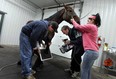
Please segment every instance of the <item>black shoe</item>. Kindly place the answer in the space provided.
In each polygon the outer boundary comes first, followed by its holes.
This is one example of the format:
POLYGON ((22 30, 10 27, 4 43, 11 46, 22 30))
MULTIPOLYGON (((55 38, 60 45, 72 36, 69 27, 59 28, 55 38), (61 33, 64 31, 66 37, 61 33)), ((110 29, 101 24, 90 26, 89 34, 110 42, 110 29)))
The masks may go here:
POLYGON ((41 65, 40 65, 37 67, 33 67, 32 69, 37 72, 42 70, 44 66, 42 63, 41 65))

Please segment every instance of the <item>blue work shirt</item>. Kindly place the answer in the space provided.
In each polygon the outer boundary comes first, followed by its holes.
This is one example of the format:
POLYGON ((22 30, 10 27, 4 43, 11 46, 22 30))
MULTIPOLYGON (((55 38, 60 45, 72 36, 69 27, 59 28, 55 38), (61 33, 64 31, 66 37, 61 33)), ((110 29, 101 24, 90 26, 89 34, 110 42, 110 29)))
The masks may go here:
POLYGON ((23 25, 22 32, 29 37, 32 48, 35 48, 37 43, 37 41, 42 41, 40 40, 44 39, 45 36, 48 30, 48 26, 49 22, 45 20, 42 20, 38 21, 34 21, 30 23, 25 25, 24 27, 23 25))

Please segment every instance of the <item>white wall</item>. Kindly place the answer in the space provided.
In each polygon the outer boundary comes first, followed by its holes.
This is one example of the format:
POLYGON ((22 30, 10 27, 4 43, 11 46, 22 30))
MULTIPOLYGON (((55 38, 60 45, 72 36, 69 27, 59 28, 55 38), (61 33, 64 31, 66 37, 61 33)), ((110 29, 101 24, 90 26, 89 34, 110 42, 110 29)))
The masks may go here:
POLYGON ((2 11, 6 12, 7 14, 5 15, 4 22, 2 28, 0 40, 1 40, 0 43, 0 44, 9 45, 19 45, 19 37, 20 31, 23 25, 25 25, 25 23, 29 20, 34 19, 36 15, 36 9, 35 9, 24 3, 20 0, 4 0, 0 1, 0 2, 2 5, 0 5, 1 6, 0 9, 2 11))
POLYGON ((0 6, 0 11, 3 7, 4 0, 0 0, 1 5, 0 6))

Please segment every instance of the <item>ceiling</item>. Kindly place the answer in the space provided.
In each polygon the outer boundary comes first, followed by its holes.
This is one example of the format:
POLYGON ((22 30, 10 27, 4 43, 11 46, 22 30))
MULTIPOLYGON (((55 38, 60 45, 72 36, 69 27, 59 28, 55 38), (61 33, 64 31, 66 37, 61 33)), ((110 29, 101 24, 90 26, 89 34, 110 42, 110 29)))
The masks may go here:
POLYGON ((80 2, 81 1, 83 0, 23 0, 24 1, 37 9, 50 8, 54 8, 60 6, 62 6, 64 4, 70 4, 71 5, 75 3, 75 4, 79 4, 80 2))

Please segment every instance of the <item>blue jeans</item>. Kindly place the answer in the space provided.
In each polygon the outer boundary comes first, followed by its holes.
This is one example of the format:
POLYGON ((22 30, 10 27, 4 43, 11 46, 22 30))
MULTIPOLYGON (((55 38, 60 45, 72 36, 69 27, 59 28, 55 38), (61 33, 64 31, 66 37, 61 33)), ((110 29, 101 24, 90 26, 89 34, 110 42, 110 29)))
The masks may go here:
POLYGON ((20 37, 20 54, 21 60, 22 74, 23 76, 27 76, 31 74, 31 72, 32 64, 31 66, 32 60, 32 49, 29 39, 28 35, 27 37, 23 32, 21 32, 20 37))
POLYGON ((82 64, 81 69, 81 79, 91 79, 91 69, 94 62, 98 57, 99 53, 98 55, 98 52, 91 50, 86 50, 84 55, 82 64))

